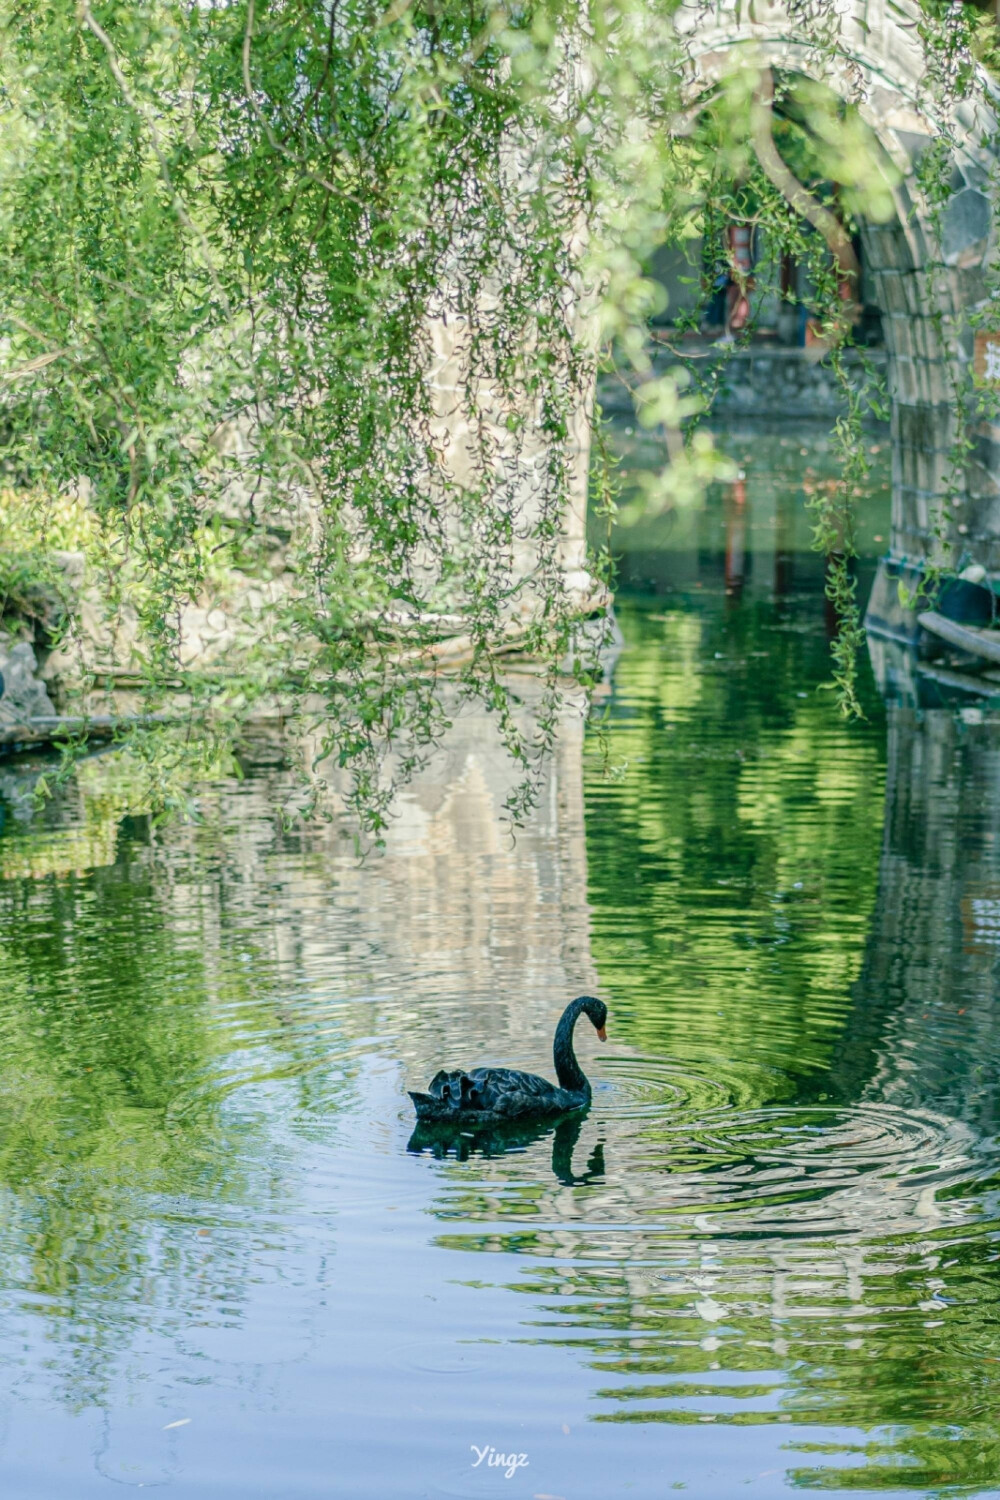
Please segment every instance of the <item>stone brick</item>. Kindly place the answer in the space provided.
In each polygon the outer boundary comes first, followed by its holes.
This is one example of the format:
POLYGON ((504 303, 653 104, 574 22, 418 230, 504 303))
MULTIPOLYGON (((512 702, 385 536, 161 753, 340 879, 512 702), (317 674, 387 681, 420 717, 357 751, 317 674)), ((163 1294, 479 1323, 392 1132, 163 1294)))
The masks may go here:
POLYGON ((975 436, 971 459, 1000 483, 1000 430, 994 436, 979 430, 975 436))
POLYGON ((894 316, 907 314, 909 310, 904 283, 904 273, 883 271, 876 279, 880 303, 884 311, 894 316))
POLYGON ((896 271, 907 271, 913 269, 913 261, 908 245, 898 225, 872 227, 867 234, 865 243, 874 269, 896 271))
POLYGON ((908 318, 882 315, 882 330, 886 346, 891 356, 904 355, 909 355, 908 328, 908 318))
POLYGON ((971 266, 975 260, 982 261, 990 231, 992 217, 991 204, 984 194, 973 188, 966 188, 953 196, 943 210, 941 220, 941 244, 945 262, 950 266, 956 265, 971 266))
POLYGON ((899 403, 892 411, 891 430, 895 443, 902 450, 914 449, 919 452, 948 452, 951 446, 953 420, 952 413, 922 405, 908 406, 899 403))
POLYGON ((888 372, 888 382, 890 394, 894 400, 908 406, 914 406, 921 402, 923 394, 918 391, 916 375, 913 367, 913 363, 909 358, 896 356, 891 360, 888 372))
POLYGON ((956 306, 965 309, 979 305, 989 301, 989 295, 983 266, 965 267, 958 266, 952 269, 953 294, 956 306))
POLYGON ((976 160, 971 155, 962 155, 959 164, 959 169, 966 185, 984 191, 989 191, 990 175, 987 166, 983 163, 976 160))
POLYGON ((916 450, 914 463, 916 487, 930 494, 940 494, 947 486, 953 467, 949 454, 938 451, 930 452, 916 450))

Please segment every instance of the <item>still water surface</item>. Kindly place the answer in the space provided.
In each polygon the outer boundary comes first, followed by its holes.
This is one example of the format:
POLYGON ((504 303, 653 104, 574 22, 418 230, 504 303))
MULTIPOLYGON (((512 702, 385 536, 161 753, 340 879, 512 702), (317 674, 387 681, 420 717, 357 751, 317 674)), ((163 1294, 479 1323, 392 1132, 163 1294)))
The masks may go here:
POLYGON ((1000 953, 1000 728, 976 714, 886 712, 867 684, 868 721, 846 725, 831 698, 820 574, 798 544, 803 468, 824 469, 815 438, 747 442, 748 488, 625 548, 622 650, 607 703, 610 777, 594 735, 569 724, 538 815, 514 843, 496 821, 508 777, 485 724, 470 716, 402 806, 385 856, 360 866, 337 824, 281 832, 273 816, 285 773, 258 764, 243 783, 205 789, 200 825, 157 828, 132 815, 112 757, 97 758, 44 814, 31 814, 32 762, 0 766, 0 1466, 4 1496, 89 1498, 154 1486, 182 1500, 216 1497, 557 1497, 781 1495, 791 1488, 1000 1495, 1000 1148, 996 977, 1000 953), (551 1030, 566 998, 596 990, 612 1007, 607 1049, 581 1027, 580 1056, 595 1085, 594 1107, 579 1131, 542 1132, 507 1154, 461 1144, 446 1156, 407 1152, 412 1116, 406 1094, 443 1064, 508 1063, 550 1073, 551 1030), (477 1450, 527 1457, 510 1479, 477 1450))

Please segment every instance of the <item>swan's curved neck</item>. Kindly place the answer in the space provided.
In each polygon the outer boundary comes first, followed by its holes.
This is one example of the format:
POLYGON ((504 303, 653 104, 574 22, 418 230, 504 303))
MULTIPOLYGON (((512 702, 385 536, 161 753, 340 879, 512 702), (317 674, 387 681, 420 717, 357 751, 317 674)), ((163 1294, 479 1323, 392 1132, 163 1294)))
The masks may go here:
POLYGON ((577 1060, 573 1047, 573 1032, 575 1024, 582 1010, 582 1005, 577 1001, 573 1001, 566 1008, 558 1024, 554 1038, 553 1057, 556 1074, 561 1088, 575 1092, 590 1091, 590 1085, 577 1060))

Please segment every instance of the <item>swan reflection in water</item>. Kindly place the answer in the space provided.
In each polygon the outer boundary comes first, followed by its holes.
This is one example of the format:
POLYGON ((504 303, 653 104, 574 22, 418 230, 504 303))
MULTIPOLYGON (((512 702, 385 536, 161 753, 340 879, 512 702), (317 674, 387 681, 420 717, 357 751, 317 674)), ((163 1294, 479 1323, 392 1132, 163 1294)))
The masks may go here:
POLYGON ((574 1174, 572 1158, 587 1112, 581 1111, 556 1123, 543 1120, 497 1123, 478 1129, 460 1129, 455 1124, 425 1122, 417 1124, 408 1142, 407 1150, 418 1154, 429 1150, 434 1157, 442 1160, 452 1154, 459 1161, 466 1161, 472 1156, 495 1157, 524 1149, 549 1135, 553 1134, 551 1164, 553 1173, 560 1183, 570 1186, 589 1184, 605 1175, 604 1142, 598 1141, 589 1155, 585 1172, 574 1174))

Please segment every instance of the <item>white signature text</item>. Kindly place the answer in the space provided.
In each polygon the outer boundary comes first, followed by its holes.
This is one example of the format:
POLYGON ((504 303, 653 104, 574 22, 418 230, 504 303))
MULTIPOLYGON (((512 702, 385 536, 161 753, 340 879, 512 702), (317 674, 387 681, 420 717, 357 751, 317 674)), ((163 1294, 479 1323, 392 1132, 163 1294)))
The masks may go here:
POLYGON ((528 1466, 529 1461, 525 1453, 515 1453, 505 1454, 496 1450, 489 1444, 481 1448, 472 1443, 471 1449, 477 1455, 471 1466, 475 1468, 485 1461, 488 1467, 499 1467, 505 1470, 504 1478, 509 1479, 513 1477, 517 1469, 528 1466))

